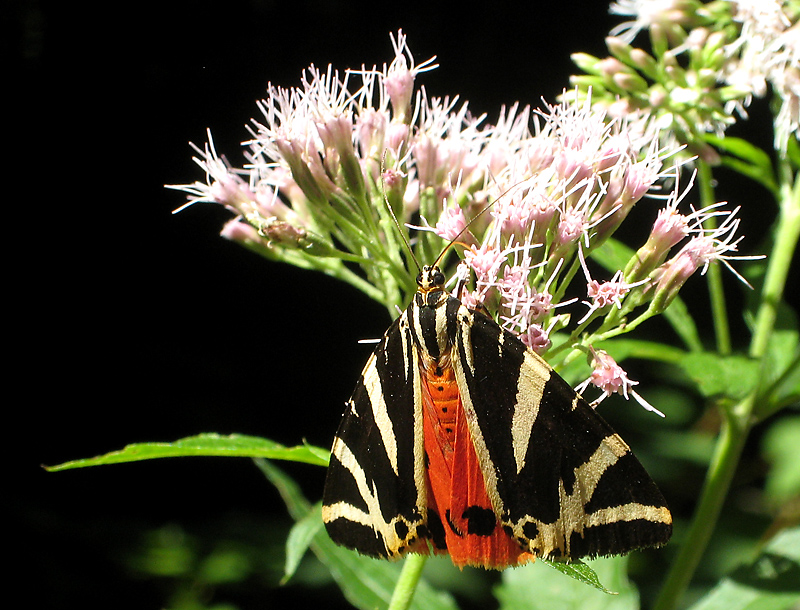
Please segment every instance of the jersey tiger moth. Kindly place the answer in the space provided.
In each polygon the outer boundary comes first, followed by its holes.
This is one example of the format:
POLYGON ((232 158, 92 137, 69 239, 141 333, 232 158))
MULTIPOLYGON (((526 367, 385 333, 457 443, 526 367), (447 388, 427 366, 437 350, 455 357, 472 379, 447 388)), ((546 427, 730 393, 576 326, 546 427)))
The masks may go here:
POLYGON ((672 532, 672 518, 660 491, 621 437, 538 355, 484 313, 470 309, 444 290, 444 276, 436 264, 424 267, 417 278, 418 290, 409 306, 388 329, 365 366, 336 434, 324 490, 322 517, 332 540, 369 556, 396 559, 409 552, 449 554, 454 564, 500 569, 525 563, 536 557, 564 560, 625 553, 638 548, 666 544, 672 532))

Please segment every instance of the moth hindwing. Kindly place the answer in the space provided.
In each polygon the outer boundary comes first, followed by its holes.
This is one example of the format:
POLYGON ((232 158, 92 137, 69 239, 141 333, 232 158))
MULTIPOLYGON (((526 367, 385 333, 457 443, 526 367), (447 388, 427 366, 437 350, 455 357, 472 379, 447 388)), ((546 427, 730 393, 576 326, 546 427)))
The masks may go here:
POLYGON ((671 535, 672 519, 662 494, 623 440, 543 359, 481 312, 471 310, 443 290, 443 274, 434 266, 424 267, 418 278, 419 289, 410 305, 389 328, 365 366, 335 438, 323 498, 323 520, 333 541, 367 555, 395 559, 408 552, 450 554, 453 563, 499 569, 524 563, 536 557, 567 559, 626 553, 634 549, 665 544, 671 535))

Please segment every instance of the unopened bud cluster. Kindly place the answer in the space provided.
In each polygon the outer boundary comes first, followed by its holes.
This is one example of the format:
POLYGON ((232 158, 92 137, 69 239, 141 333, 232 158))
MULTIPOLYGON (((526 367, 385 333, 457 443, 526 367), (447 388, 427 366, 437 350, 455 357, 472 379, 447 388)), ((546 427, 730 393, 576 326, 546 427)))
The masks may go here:
POLYGON ((800 3, 795 0, 720 0, 704 3, 694 0, 621 0, 612 4, 611 12, 635 18, 613 29, 606 41, 610 56, 601 59, 584 53, 573 54, 573 60, 584 73, 571 78, 579 97, 591 94, 593 100, 607 109, 612 116, 624 116, 636 113, 654 117, 693 153, 710 162, 716 161, 718 153, 702 139, 705 132, 720 135, 742 115, 753 97, 764 97, 770 87, 781 107, 775 118, 775 147, 785 152, 789 137, 797 138, 800 121, 800 3), (634 40, 643 29, 649 34, 649 50, 632 45, 634 40))

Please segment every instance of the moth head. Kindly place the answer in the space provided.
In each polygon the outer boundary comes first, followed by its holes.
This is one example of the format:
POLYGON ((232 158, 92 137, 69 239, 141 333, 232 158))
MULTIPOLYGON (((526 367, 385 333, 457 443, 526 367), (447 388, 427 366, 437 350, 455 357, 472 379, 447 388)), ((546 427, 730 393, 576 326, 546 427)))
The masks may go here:
POLYGON ((417 284, 420 292, 424 294, 438 290, 442 290, 445 283, 445 277, 437 265, 424 265, 417 277, 417 284))

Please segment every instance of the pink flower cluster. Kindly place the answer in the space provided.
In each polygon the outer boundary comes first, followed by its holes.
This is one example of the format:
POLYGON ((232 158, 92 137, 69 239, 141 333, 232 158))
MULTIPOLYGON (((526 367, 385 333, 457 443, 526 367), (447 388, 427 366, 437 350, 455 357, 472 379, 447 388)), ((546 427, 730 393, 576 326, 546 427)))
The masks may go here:
MULTIPOLYGON (((737 219, 718 205, 682 216, 677 207, 688 191, 678 191, 679 163, 669 161, 677 151, 665 147, 653 121, 613 119, 592 107, 591 100, 561 103, 536 111, 516 105, 502 109, 495 125, 485 124, 485 116, 475 116, 456 98, 434 98, 415 83, 420 73, 435 67, 432 59, 416 65, 402 31, 392 39, 396 56, 389 65, 339 73, 309 67, 299 88, 270 87, 259 107, 263 117, 252 122, 243 169, 233 169, 216 151, 211 137, 195 159, 206 174, 206 181, 174 186, 189 193, 189 203, 208 201, 223 205, 237 214, 222 233, 271 258, 326 272, 350 282, 391 306, 401 305, 415 288, 410 278, 415 276, 387 209, 412 231, 409 241, 416 257, 428 263, 453 239, 475 279, 471 290, 459 297, 496 315, 500 323, 539 353, 549 348, 553 331, 564 334, 560 346, 590 346, 595 331, 623 333, 630 316, 652 316, 666 308, 688 277, 714 260, 735 259, 737 219), (649 238, 624 269, 617 270, 610 279, 593 279, 588 265, 623 222, 647 194, 667 202, 658 213, 649 238), (565 307, 579 301, 589 308, 572 327, 565 307), (718 228, 705 230, 705 220, 718 216, 724 218, 718 228)), ((607 395, 613 389, 609 367, 596 357, 597 367, 607 367, 593 382, 607 395)), ((446 273, 453 274, 456 266, 444 265, 446 273)), ((622 373, 622 389, 631 388, 622 373)))

